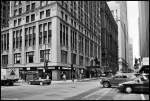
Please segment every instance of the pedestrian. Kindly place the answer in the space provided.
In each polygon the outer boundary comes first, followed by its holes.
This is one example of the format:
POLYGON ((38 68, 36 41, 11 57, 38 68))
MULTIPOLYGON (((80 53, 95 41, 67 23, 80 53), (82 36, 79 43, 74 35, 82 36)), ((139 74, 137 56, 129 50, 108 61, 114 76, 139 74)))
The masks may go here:
POLYGON ((67 75, 63 74, 63 80, 67 81, 66 80, 66 76, 67 75))

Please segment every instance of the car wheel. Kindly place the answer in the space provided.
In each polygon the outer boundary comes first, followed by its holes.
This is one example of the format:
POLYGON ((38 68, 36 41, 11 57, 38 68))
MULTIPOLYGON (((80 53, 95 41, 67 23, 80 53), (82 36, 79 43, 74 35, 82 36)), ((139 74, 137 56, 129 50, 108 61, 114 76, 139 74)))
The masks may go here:
POLYGON ((104 82, 103 85, 103 87, 107 88, 111 86, 110 85, 109 82, 104 82))
POLYGON ((43 84, 43 82, 40 82, 41 87, 43 84))
POLYGON ((127 93, 131 93, 132 91, 132 87, 129 87, 129 86, 125 88, 125 92, 127 93))

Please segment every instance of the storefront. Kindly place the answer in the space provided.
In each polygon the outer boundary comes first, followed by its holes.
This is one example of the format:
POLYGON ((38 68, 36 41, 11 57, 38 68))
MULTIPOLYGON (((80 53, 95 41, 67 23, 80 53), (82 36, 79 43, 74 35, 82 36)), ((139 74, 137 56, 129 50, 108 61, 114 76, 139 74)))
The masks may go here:
POLYGON ((89 78, 101 76, 100 75, 102 72, 102 68, 101 70, 100 66, 87 66, 86 69, 86 77, 89 78))

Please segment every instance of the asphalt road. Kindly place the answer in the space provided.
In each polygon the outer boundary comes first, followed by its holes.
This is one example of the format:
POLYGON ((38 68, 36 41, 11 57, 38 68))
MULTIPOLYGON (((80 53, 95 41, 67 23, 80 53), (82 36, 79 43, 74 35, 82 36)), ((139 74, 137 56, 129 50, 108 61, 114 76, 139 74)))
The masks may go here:
POLYGON ((99 80, 93 80, 89 81, 79 82, 71 83, 65 82, 63 83, 47 85, 43 86, 37 85, 27 85, 17 86, 1 87, 1 99, 3 100, 7 99, 6 100, 12 99, 10 100, 65 100, 63 99, 68 100, 146 100, 144 99, 149 100, 149 94, 143 94, 131 93, 133 94, 120 93, 117 88, 113 87, 114 88, 103 88, 102 85, 99 84, 99 80))

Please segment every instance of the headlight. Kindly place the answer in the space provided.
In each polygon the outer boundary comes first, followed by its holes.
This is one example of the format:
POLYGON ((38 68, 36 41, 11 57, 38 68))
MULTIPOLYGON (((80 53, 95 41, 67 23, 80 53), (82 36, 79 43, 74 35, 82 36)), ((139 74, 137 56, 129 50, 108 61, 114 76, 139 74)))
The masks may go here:
POLYGON ((123 84, 119 84, 119 86, 123 86, 123 84))

